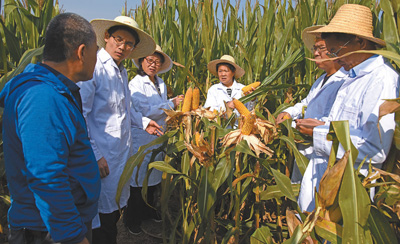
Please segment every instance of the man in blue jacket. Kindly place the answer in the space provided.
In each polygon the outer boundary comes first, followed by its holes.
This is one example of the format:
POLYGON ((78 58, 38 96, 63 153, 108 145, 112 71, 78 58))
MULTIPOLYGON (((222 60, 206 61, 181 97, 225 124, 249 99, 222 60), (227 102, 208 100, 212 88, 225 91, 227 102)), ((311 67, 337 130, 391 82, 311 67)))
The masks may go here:
POLYGON ((86 125, 83 115, 79 88, 75 83, 81 80, 88 80, 92 78, 96 60, 97 47, 95 34, 90 23, 78 15, 70 13, 57 15, 50 23, 47 30, 42 63, 28 65, 23 73, 11 80, 0 93, 0 105, 4 107, 3 122, 3 143, 6 172, 11 198, 11 204, 8 215, 10 230, 9 243, 91 243, 91 221, 96 214, 100 188, 99 170, 88 137, 86 125))

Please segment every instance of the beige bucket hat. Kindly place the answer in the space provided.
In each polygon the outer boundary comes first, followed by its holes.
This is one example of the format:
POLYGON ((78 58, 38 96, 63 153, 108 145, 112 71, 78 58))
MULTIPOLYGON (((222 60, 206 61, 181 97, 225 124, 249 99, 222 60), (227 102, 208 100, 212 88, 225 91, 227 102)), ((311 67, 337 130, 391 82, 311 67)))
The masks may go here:
POLYGON ((345 4, 340 7, 335 15, 332 19, 329 24, 316 30, 310 31, 308 33, 318 34, 323 33, 342 33, 355 35, 364 39, 369 40, 381 46, 387 46, 384 40, 377 38, 373 36, 373 21, 371 10, 367 7, 362 5, 354 4, 345 4))
POLYGON ((318 29, 322 27, 324 27, 324 25, 315 25, 317 26, 313 26, 305 28, 302 33, 302 39, 306 47, 307 48, 311 51, 317 39, 321 39, 321 34, 308 33, 310 32, 318 29))
MULTIPOLYGON (((168 71, 172 68, 173 64, 173 62, 171 58, 165 53, 164 53, 159 45, 156 45, 156 49, 154 52, 154 53, 158 53, 164 57, 164 62, 161 66, 159 70, 158 74, 164 73, 168 71)), ((141 58, 137 58, 133 59, 135 66, 139 68, 139 59, 141 58)), ((150 53, 149 55, 151 55, 150 53)))
POLYGON ((235 73, 235 78, 238 79, 244 75, 245 73, 244 69, 235 63, 235 59, 232 56, 228 55, 224 55, 219 59, 217 59, 209 62, 207 66, 208 70, 214 75, 218 77, 217 66, 217 64, 224 63, 228 63, 234 66, 236 70, 235 73))
POLYGON ((128 57, 129 59, 144 57, 149 55, 153 53, 156 46, 155 42, 151 36, 139 28, 137 22, 133 19, 129 17, 125 16, 118 16, 114 20, 100 19, 95 19, 90 22, 93 27, 97 37, 97 46, 105 48, 105 32, 110 28, 114 26, 121 25, 126 26, 136 31, 139 37, 140 41, 135 47, 135 48, 132 52, 128 57))

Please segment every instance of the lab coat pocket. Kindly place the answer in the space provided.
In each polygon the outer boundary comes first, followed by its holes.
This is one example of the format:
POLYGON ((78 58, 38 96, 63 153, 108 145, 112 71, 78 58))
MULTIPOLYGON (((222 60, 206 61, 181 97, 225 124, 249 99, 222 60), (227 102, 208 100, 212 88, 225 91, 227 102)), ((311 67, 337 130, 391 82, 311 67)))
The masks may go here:
POLYGON ((355 124, 354 123, 356 122, 357 118, 357 110, 354 106, 344 105, 342 111, 341 115, 340 120, 348 120, 350 126, 355 124))

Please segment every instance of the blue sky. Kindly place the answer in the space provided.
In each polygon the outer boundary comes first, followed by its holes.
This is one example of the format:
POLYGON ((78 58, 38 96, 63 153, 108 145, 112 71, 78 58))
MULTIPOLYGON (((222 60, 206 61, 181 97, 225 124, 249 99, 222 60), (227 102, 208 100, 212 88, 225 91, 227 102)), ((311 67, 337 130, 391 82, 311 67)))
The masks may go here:
MULTIPOLYGON (((121 14, 122 9, 125 4, 125 0, 59 0, 59 4, 65 12, 71 12, 76 13, 80 15, 90 21, 90 20, 98 18, 107 19, 113 19, 121 14)), ((140 5, 141 5, 141 0, 128 0, 127 3, 128 10, 132 8, 133 9, 140 5)))
MULTIPOLYGON (((66 12, 71 12, 76 13, 80 15, 90 21, 90 20, 98 18, 105 19, 113 19, 121 14, 123 8, 125 4, 125 0, 59 0, 59 4, 62 9, 66 12)), ((134 9, 141 4, 142 0, 127 0, 127 10, 134 9)), ((244 7, 246 0, 241 0, 240 5, 244 7)), ((235 0, 231 0, 231 3, 234 4, 235 0)), ((222 1, 214 1, 214 3, 220 2, 222 1)), ((222 9, 219 7, 219 11, 222 9)), ((250 2, 255 2, 254 0, 250 2)), ((151 2, 151 0, 148 1, 151 2)))

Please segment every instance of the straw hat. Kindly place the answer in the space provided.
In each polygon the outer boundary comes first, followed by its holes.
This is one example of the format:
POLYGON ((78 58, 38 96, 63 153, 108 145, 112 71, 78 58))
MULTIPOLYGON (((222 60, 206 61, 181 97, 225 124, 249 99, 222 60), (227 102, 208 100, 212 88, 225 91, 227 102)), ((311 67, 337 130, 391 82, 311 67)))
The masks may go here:
POLYGON ((100 19, 95 19, 91 21, 93 27, 97 37, 97 45, 104 48, 106 43, 104 39, 105 39, 105 32, 110 28, 114 26, 121 25, 126 26, 134 30, 138 34, 140 41, 135 47, 135 48, 132 52, 127 58, 138 58, 147 56, 153 53, 155 49, 155 43, 152 37, 148 34, 139 28, 139 27, 135 20, 129 17, 125 16, 118 16, 114 20, 100 19))
POLYGON ((367 7, 362 5, 354 4, 344 4, 339 8, 337 12, 328 25, 325 26, 313 31, 309 31, 309 33, 315 33, 313 34, 324 33, 342 33, 355 35, 364 39, 369 40, 381 46, 387 46, 384 40, 377 38, 373 36, 373 30, 372 15, 371 10, 367 7))
MULTIPOLYGON (((172 60, 168 55, 164 53, 159 45, 156 45, 156 51, 155 49, 154 53, 157 53, 163 56, 164 57, 164 61, 162 65, 161 65, 159 70, 157 74, 165 73, 171 69, 173 65, 173 61, 172 60)), ((136 59, 133 59, 135 66, 139 68, 139 58, 134 58, 136 59)), ((151 55, 150 53, 149 55, 151 55)))
POLYGON ((317 40, 317 39, 321 39, 321 35, 319 34, 313 34, 308 32, 313 31, 323 27, 323 25, 315 25, 317 26, 313 26, 305 28, 302 33, 302 39, 306 47, 307 48, 311 51, 313 47, 317 40))
POLYGON ((218 77, 217 66, 217 64, 224 63, 228 63, 234 66, 236 70, 235 73, 235 78, 238 79, 244 75, 245 73, 244 69, 243 69, 235 63, 235 59, 232 56, 228 55, 224 55, 219 59, 217 59, 209 62, 207 66, 209 71, 214 75, 218 77))

